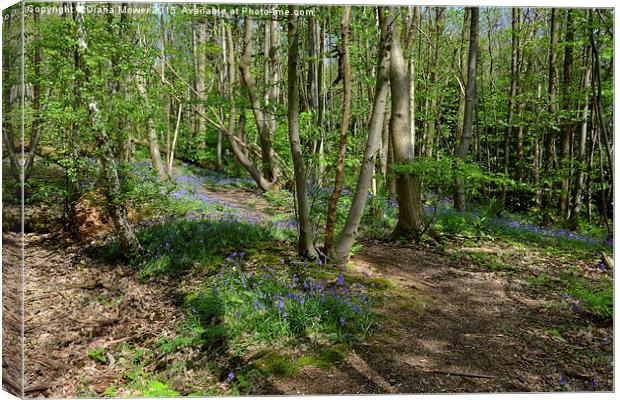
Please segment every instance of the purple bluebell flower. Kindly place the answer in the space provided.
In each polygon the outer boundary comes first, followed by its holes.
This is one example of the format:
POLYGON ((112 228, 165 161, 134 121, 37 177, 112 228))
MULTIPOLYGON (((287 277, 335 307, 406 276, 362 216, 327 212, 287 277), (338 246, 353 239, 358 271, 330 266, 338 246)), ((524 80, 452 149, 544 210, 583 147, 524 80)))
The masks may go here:
POLYGON ((229 382, 235 379, 236 375, 234 371, 231 370, 228 374, 226 380, 227 381, 229 382))
POLYGON ((341 274, 339 274, 337 278, 336 283, 337 285, 342 286, 344 283, 344 276, 341 274))
POLYGON ((607 338, 603 338, 601 341, 601 344, 606 345, 610 344, 609 343, 609 340, 607 338))
POLYGON ((563 386, 567 383, 565 379, 563 378, 565 377, 560 377, 559 383, 562 387, 563 386))
POLYGON ((346 320, 344 320, 346 319, 342 316, 339 317, 339 322, 340 326, 344 326, 346 320))
POLYGON ((591 383, 592 388, 596 388, 598 387, 598 383, 594 378, 593 380, 592 378, 591 383))

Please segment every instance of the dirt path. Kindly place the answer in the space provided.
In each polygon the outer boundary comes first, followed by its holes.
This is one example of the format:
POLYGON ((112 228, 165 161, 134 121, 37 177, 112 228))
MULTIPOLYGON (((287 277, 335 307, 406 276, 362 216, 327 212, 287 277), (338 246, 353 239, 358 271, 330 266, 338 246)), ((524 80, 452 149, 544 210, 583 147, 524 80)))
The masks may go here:
POLYGON ((533 289, 519 273, 505 274, 484 271, 461 261, 451 261, 447 254, 422 246, 404 246, 382 243, 368 243, 352 260, 352 266, 358 272, 386 278, 395 283, 398 296, 390 299, 382 311, 384 318, 375 334, 365 342, 354 344, 355 351, 343 364, 327 373, 315 368, 306 368, 299 376, 288 379, 275 379, 260 393, 300 394, 379 393, 443 393, 613 390, 613 334, 611 323, 596 324, 560 309, 551 294, 533 289), (548 330, 559 327, 568 329, 560 338, 552 336, 548 330))
POLYGON ((612 365, 612 328, 610 324, 590 325, 578 317, 557 308, 557 300, 534 290, 519 273, 505 274, 484 271, 461 260, 451 261, 444 253, 422 246, 402 246, 380 243, 366 245, 353 260, 357 268, 370 270, 395 282, 401 290, 402 299, 388 305, 385 310, 388 321, 368 346, 362 346, 367 363, 402 393, 528 391, 544 391, 561 390, 563 385, 570 390, 611 389, 613 384, 612 365), (549 330, 566 324, 575 325, 576 331, 566 333, 562 339, 550 335, 549 330), (600 344, 605 338, 609 345, 600 344))

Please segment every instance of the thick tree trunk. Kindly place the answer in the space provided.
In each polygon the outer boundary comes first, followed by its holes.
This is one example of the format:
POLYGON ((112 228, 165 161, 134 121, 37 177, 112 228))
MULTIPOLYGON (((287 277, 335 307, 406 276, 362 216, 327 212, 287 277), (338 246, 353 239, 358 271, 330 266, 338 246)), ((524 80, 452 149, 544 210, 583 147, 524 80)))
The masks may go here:
MULTIPOLYGON (((394 162, 398 164, 405 164, 413 161, 413 149, 411 143, 410 128, 411 120, 410 116, 409 89, 410 82, 399 38, 397 34, 393 32, 390 56, 390 81, 392 101, 392 110, 390 124, 390 135, 393 141, 394 153, 394 162)), ((398 173, 396 186, 399 209, 398 221, 394 231, 395 236, 416 237, 424 230, 424 214, 420 191, 420 186, 416 175, 408 173, 398 173)), ((396 13, 395 8, 390 8, 390 13, 396 13)), ((395 25, 390 28, 395 29, 395 25)))
POLYGON ((381 39, 377 65, 378 65, 376 85, 364 155, 355 191, 345 225, 336 243, 332 248, 328 258, 334 263, 343 263, 348 259, 350 251, 357 237, 359 226, 366 202, 374 171, 376 158, 381 141, 381 136, 389 87, 390 48, 393 36, 393 26, 395 19, 392 14, 385 16, 385 10, 380 7, 381 33, 381 39))
MULTIPOLYGON (((475 7, 471 9, 470 17, 471 16, 469 41, 468 60, 468 70, 462 134, 456 155, 459 160, 465 160, 467 155, 473 133, 473 126, 474 108, 476 100, 476 70, 478 46, 479 24, 479 8, 475 7)), ((464 179, 457 175, 454 184, 454 208, 461 212, 465 211, 466 205, 465 200, 464 179)))
POLYGON ((288 126, 289 138, 294 167, 295 183, 298 213, 298 223, 299 231, 298 252, 301 257, 316 258, 317 254, 313 244, 314 234, 310 219, 310 207, 307 192, 307 179, 302 157, 302 152, 299 133, 298 116, 299 99, 297 73, 298 69, 298 45, 297 18, 295 14, 298 6, 289 6, 288 29, 289 48, 288 63, 288 126))
POLYGON ((347 146, 347 140, 351 110, 351 69, 349 59, 349 30, 351 6, 344 6, 341 23, 342 47, 343 89, 343 108, 338 155, 335 178, 334 187, 329 199, 328 206, 325 237, 325 246, 324 251, 328 255, 332 245, 336 219, 337 204, 341 193, 344 174, 345 155, 347 146))

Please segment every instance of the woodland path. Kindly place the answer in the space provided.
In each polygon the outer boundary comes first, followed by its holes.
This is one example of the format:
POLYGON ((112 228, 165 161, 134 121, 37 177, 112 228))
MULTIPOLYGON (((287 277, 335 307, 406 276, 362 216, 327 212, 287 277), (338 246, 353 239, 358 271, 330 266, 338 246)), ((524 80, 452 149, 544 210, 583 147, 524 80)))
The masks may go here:
MULTIPOLYGON (((352 259, 353 268, 358 272, 386 278, 395 283, 398 295, 380 311, 385 317, 372 337, 354 347, 356 352, 347 359, 345 364, 327 374, 316 368, 288 381, 280 381, 281 393, 443 393, 613 390, 612 327, 610 323, 592 324, 557 308, 553 293, 531 287, 519 273, 504 275, 494 272, 482 271, 462 260, 451 260, 448 254, 424 246, 400 245, 374 242, 366 244, 352 259), (547 330, 571 324, 575 325, 574 331, 565 332, 562 339, 552 336, 547 330)), ((526 262, 540 261, 533 255, 526 262)))
MULTIPOLYGON (((306 365, 293 377, 271 376, 257 390, 257 394, 417 393, 581 390, 613 390, 612 324, 593 321, 557 307, 559 294, 528 284, 526 278, 532 269, 556 268, 563 263, 542 253, 514 254, 516 272, 508 274, 483 270, 436 248, 426 246, 368 242, 353 258, 351 265, 354 273, 365 273, 392 281, 391 297, 378 312, 383 315, 375 333, 364 341, 353 345, 354 350, 343 363, 329 371, 306 365), (560 339, 549 334, 549 329, 570 326, 560 339)), ((92 259, 77 245, 66 247, 53 234, 26 234, 26 384, 28 396, 75 396, 85 392, 100 395, 120 372, 113 358, 103 365, 95 362, 87 355, 94 349, 116 346, 123 342, 136 343, 174 335, 175 326, 184 316, 178 302, 185 283, 173 285, 140 281, 135 272, 125 265, 111 266, 92 259)), ((250 213, 260 213, 265 202, 259 195, 243 189, 204 189, 204 193, 228 202, 235 208, 250 213)), ((495 244, 488 251, 511 252, 512 248, 495 244)), ((4 268, 5 281, 15 276, 12 269, 4 268)), ((457 240, 451 247, 462 247, 457 240)))

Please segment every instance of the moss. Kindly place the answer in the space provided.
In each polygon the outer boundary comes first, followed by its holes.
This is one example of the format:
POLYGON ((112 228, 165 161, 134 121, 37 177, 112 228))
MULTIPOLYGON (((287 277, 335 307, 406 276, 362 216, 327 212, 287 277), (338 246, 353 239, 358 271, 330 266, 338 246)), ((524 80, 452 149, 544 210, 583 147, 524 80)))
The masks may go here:
POLYGON ((281 354, 277 352, 269 352, 255 361, 254 360, 253 366, 265 375, 276 375, 289 376, 295 374, 299 368, 298 364, 292 360, 289 356, 281 354))
POLYGON ((318 358, 318 362, 317 366, 324 368, 329 368, 335 365, 339 364, 346 359, 348 348, 345 344, 339 344, 328 348, 321 352, 318 358))

